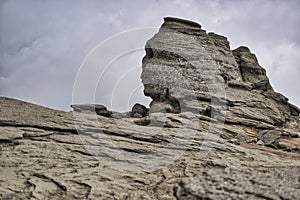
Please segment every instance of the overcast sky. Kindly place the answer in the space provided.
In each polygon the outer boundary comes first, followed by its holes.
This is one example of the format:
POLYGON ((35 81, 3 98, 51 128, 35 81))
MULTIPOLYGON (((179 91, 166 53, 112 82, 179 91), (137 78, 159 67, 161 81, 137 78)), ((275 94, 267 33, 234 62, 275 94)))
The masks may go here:
MULTIPOLYGON (((197 0, 159 1, 128 1, 71 1, 62 0, 34 1, 0 0, 0 95, 12 97, 54 108, 68 110, 72 100, 72 89, 77 72, 84 59, 95 46, 109 37, 118 33, 136 28, 151 27, 158 27, 162 24, 164 16, 174 16, 194 20, 201 24, 203 28, 210 32, 215 32, 228 37, 232 49, 242 45, 248 46, 256 55, 261 65, 266 68, 268 75, 275 90, 287 96, 291 102, 300 106, 300 0, 274 1, 261 0, 243 1, 221 1, 213 0, 201 1, 197 0)), ((123 62, 114 62, 114 68, 115 72, 126 63, 131 63, 126 69, 132 69, 137 74, 141 72, 136 67, 141 66, 141 59, 144 53, 142 50, 126 57, 123 62)), ((108 104, 109 91, 113 84, 108 81, 98 87, 104 91, 97 94, 97 103, 108 104)), ((143 98, 141 84, 137 76, 137 84, 141 90, 136 92, 130 101, 139 101, 146 104, 150 99, 143 98)), ((115 73, 120 77, 123 73, 115 73)))

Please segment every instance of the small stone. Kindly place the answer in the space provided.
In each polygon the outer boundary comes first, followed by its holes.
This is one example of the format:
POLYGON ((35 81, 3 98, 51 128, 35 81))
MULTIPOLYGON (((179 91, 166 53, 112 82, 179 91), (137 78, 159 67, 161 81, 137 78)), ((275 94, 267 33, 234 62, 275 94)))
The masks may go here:
POLYGON ((217 117, 215 116, 220 115, 220 110, 217 109, 212 106, 208 106, 205 110, 205 115, 209 117, 217 117))
POLYGON ((242 133, 240 133, 234 138, 236 139, 240 142, 238 143, 246 142, 247 140, 246 134, 242 133))
POLYGON ((149 110, 149 109, 145 107, 145 106, 138 103, 136 103, 133 107, 131 113, 131 117, 134 117, 139 118, 144 117, 148 114, 149 110))
POLYGON ((299 134, 297 133, 290 133, 289 136, 293 138, 299 138, 299 134))
POLYGON ((259 140, 256 144, 260 145, 264 145, 264 142, 261 140, 259 140))
POLYGON ((112 113, 111 111, 108 111, 106 107, 102 105, 95 105, 95 111, 97 114, 98 115, 104 116, 106 117, 110 117, 112 113))
POLYGON ((253 138, 253 139, 247 141, 247 143, 257 143, 258 142, 257 138, 253 138))
POLYGON ((240 141, 237 139, 235 138, 228 141, 228 142, 233 144, 240 145, 240 141))
POLYGON ((285 150, 285 151, 289 149, 290 148, 286 145, 281 143, 278 143, 275 147, 279 149, 285 150))

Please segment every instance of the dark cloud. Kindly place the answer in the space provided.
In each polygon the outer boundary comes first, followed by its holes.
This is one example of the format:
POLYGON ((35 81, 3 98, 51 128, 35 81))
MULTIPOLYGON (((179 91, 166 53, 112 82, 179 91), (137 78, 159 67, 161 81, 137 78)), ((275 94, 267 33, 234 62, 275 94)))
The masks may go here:
MULTIPOLYGON (((252 51, 257 55, 261 65, 265 67, 276 90, 288 96, 293 103, 300 105, 300 91, 299 87, 300 67, 300 31, 299 27, 300 21, 300 2, 296 0, 284 1, 262 1, 258 0, 250 1, 222 1, 218 0, 198 1, 189 0, 184 1, 120 1, 27 1, 1 1, 0 6, 0 95, 18 98, 55 108, 68 109, 72 99, 72 90, 76 73, 88 52, 105 39, 122 31, 145 27, 159 27, 164 16, 175 16, 190 19, 200 22, 204 29, 227 36, 233 48, 243 45, 249 46, 252 51)), ((97 97, 98 102, 108 103, 110 87, 104 87, 113 83, 104 82, 103 88, 97 97)), ((141 58, 137 56, 130 58, 127 64, 133 67, 140 65, 141 58)), ((135 98, 145 102, 150 101, 137 96, 135 98)))

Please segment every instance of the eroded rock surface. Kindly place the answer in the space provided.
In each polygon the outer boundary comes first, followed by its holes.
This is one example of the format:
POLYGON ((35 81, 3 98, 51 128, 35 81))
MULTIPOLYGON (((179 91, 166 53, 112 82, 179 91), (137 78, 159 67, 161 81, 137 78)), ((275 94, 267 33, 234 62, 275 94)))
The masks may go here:
POLYGON ((136 106, 131 113, 118 113, 109 111, 102 105, 73 105, 74 112, 63 112, 5 97, 0 97, 0 199, 167 199, 298 199, 300 195, 300 125, 299 110, 296 106, 289 104, 287 98, 273 90, 263 68, 259 65, 255 56, 247 47, 241 47, 232 51, 226 38, 213 33, 207 34, 197 23, 175 18, 166 18, 159 32, 146 44, 146 55, 143 61, 142 80, 145 86, 145 94, 153 99, 149 111, 141 105, 136 106), (276 145, 258 145, 259 140, 270 141, 276 145), (277 137, 271 132, 280 133, 277 137))

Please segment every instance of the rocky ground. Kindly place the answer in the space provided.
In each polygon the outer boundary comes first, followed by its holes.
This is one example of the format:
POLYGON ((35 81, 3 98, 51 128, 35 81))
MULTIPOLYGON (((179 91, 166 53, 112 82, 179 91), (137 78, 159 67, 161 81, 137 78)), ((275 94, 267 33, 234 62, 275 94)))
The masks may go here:
POLYGON ((232 51, 226 38, 212 33, 208 34, 196 23, 174 18, 166 18, 159 32, 146 44, 146 55, 143 61, 142 81, 145 87, 145 94, 153 99, 149 109, 137 104, 130 113, 110 112, 102 105, 72 105, 74 112, 64 112, 5 97, 0 97, 0 199, 6 199, 292 199, 300 199, 300 124, 299 109, 288 102, 287 98, 273 90, 264 70, 258 63, 254 54, 245 46, 232 51))
MULTIPOLYGON (((142 118, 109 118, 90 113, 77 113, 75 118, 72 113, 58 111, 8 98, 0 98, 1 110, 0 114, 1 136, 0 141, 1 153, 0 157, 1 161, 0 190, 1 199, 202 199, 297 199, 300 194, 300 152, 289 152, 253 143, 232 144, 229 140, 218 138, 207 130, 208 123, 204 121, 199 124, 199 117, 189 113, 157 115, 150 116, 157 122, 149 126, 139 125, 142 118), (169 124, 164 128, 160 123, 169 124), (78 119, 79 124, 74 125, 78 119)), ((282 141, 300 147, 300 139, 286 136, 282 141)), ((255 138, 255 133, 248 135, 255 138)))

